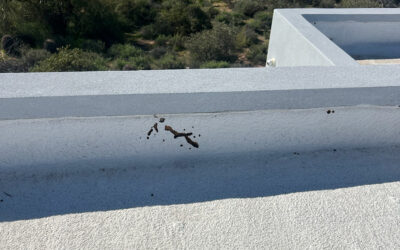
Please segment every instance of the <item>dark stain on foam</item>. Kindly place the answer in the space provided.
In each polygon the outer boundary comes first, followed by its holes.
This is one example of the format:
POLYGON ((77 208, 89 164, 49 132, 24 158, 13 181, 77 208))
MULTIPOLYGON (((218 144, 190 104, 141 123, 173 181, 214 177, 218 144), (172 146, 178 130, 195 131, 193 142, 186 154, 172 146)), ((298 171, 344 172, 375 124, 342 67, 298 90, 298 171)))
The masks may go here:
POLYGON ((194 135, 192 134, 194 133, 185 133, 179 132, 173 129, 171 126, 167 125, 165 127, 165 131, 169 131, 170 132, 174 135, 174 139, 178 138, 179 137, 184 137, 187 142, 188 143, 194 147, 197 148, 199 148, 199 144, 191 139, 190 136, 194 135))
MULTIPOLYGON (((194 134, 191 132, 179 132, 174 129, 170 126, 169 125, 165 125, 165 131, 169 131, 170 132, 174 135, 174 139, 181 137, 184 137, 187 143, 196 148, 199 148, 199 143, 195 141, 192 140, 192 138, 189 138, 194 134)), ((159 132, 158 125, 157 121, 150 129, 147 133, 147 139, 149 139, 154 130, 157 134, 159 132)), ((164 123, 166 119, 162 117, 158 119, 160 123, 164 123)), ((180 147, 183 147, 183 144, 180 144, 180 147)), ((165 138, 161 141, 165 142, 165 138)), ((186 129, 183 129, 183 131, 186 131, 186 129)), ((193 138, 196 138, 196 136, 193 136, 193 138)), ((194 128, 194 126, 190 126, 193 128, 194 128)), ((200 137, 201 135, 199 134, 198 136, 200 137)), ((156 117, 157 119, 157 116, 153 116, 156 117)), ((155 136, 155 134, 152 135, 155 136)), ((190 148, 189 148, 190 150, 192 149, 190 148)))
POLYGON ((156 131, 158 134, 158 123, 155 123, 153 126, 153 127, 156 131))
POLYGON ((331 114, 332 112, 332 114, 336 112, 334 110, 330 110, 330 109, 326 111, 327 114, 331 114))

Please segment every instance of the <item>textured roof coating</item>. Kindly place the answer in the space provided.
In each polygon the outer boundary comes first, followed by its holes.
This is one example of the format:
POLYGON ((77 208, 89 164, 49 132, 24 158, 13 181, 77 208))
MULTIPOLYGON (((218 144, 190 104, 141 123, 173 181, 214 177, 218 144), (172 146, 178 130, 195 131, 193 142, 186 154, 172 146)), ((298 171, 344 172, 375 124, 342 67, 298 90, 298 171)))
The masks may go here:
MULTIPOLYGON (((145 138, 150 128, 160 118, 151 116, 95 117, 66 118, 65 110, 55 119, 0 120, 0 248, 49 248, 132 248, 145 249, 166 248, 170 249, 243 248, 303 249, 308 248, 379 248, 398 249, 400 244, 400 166, 399 141, 399 67, 365 67, 351 69, 326 68, 278 69, 248 69, 72 73, 50 74, 0 74, 0 105, 13 101, 20 103, 25 100, 54 98, 54 103, 70 95, 140 94, 161 91, 168 93, 188 93, 188 99, 195 92, 244 91, 264 89, 309 88, 308 93, 316 96, 303 101, 304 107, 325 105, 315 109, 269 110, 246 112, 222 112, 207 114, 191 114, 165 115, 167 123, 182 132, 184 128, 196 131, 200 148, 196 151, 172 136, 167 130, 149 139, 145 138), (369 93, 368 100, 375 104, 387 106, 326 107, 328 99, 343 105, 342 93, 348 93, 345 102, 365 100, 363 93, 369 93), (138 164, 140 157, 145 157, 148 164, 138 164), (335 96, 335 88, 345 88, 335 96), (367 92, 359 92, 358 87, 365 87, 367 92), (162 156, 170 157, 167 165, 162 156), (276 148, 281 152, 270 154, 276 148)), ((114 102, 110 101, 110 107, 119 108, 114 102)), ((232 99, 224 105, 240 101, 232 99)), ((177 112, 178 102, 171 110, 177 112)), ((301 96, 294 100, 307 99, 301 96)), ((165 105, 165 100, 157 105, 165 105)))
POLYGON ((317 89, 395 86, 400 86, 400 66, 341 67, 304 67, 282 68, 246 68, 212 69, 166 70, 119 72, 114 71, 94 72, 35 73, 22 73, 0 74, 0 98, 55 96, 73 96, 131 94, 195 93, 210 92, 226 92, 274 90, 317 89))
POLYGON ((1 192, 0 215, 0 247, 7 249, 47 248, 52 249, 63 247, 71 249, 121 249, 125 248, 146 249, 264 248, 275 249, 294 249, 317 248, 400 249, 400 159, 399 148, 365 149, 349 151, 342 150, 280 155, 275 157, 255 160, 247 159, 216 164, 173 165, 152 169, 146 168, 110 169, 103 171, 95 170, 86 174, 58 176, 40 176, 26 180, 16 180, 11 178, 0 184, 0 190, 9 193, 10 197, 1 192), (73 213, 84 208, 87 212, 73 213), (42 217, 50 214, 61 214, 56 216, 42 217))

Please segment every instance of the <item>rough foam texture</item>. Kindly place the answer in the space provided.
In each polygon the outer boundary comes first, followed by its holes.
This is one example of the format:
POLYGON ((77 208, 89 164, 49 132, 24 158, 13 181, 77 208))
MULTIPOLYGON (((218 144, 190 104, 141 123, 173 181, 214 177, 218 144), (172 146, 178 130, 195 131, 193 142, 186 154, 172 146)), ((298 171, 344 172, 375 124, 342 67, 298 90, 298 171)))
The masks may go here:
POLYGON ((400 144, 400 107, 379 107, 365 106, 363 107, 347 107, 294 110, 271 110, 247 112, 228 112, 201 114, 188 114, 148 116, 107 117, 85 118, 68 118, 0 121, 0 169, 25 173, 35 172, 41 169, 53 169, 78 168, 82 165, 87 166, 102 165, 106 167, 116 165, 130 165, 133 161, 137 165, 161 165, 173 162, 208 161, 215 158, 228 158, 251 152, 259 154, 271 154, 284 152, 309 151, 337 148, 380 147, 400 144), (178 132, 193 133, 189 138, 199 144, 199 149, 187 142, 184 136, 174 139, 174 133, 165 130, 166 124, 178 132), (152 128, 156 122, 159 132, 152 128), (159 122, 160 117, 165 119, 164 123, 159 122))
POLYGON ((323 107, 365 105, 392 106, 400 104, 400 66, 333 68, 328 67, 282 68, 191 70, 144 71, 132 72, 91 72, 69 73, 2 74, 0 78, 0 119, 30 119, 39 118, 104 116, 149 115, 160 113, 174 114, 231 111, 250 111, 268 109, 302 109, 323 107))
POLYGON ((264 248, 277 249, 333 248, 386 249, 398 249, 400 245, 400 152, 398 147, 376 149, 332 150, 296 154, 292 153, 254 158, 250 155, 241 159, 221 162, 210 161, 205 163, 169 164, 158 168, 134 167, 134 163, 129 168, 97 169, 84 174, 33 176, 29 178, 8 178, 0 182, 0 239, 0 248, 11 249, 52 249, 59 248, 80 249, 84 248, 119 249, 125 248, 146 249, 264 248))

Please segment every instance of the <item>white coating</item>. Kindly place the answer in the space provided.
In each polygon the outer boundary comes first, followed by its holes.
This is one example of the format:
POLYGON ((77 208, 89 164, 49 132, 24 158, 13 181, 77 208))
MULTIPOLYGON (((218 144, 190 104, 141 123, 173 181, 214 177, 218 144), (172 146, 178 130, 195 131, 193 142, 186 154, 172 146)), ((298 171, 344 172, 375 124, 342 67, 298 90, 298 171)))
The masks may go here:
POLYGON ((48 248, 154 249, 255 248, 289 249, 320 248, 399 248, 400 198, 400 153, 400 75, 398 66, 360 67, 322 67, 161 71, 15 74, 0 74, 0 249, 48 248), (200 145, 197 149, 182 137, 175 138, 165 124, 180 132, 193 133, 190 138, 200 145), (159 132, 153 130, 156 122, 159 132))
POLYGON ((138 71, 134 72, 100 72, 4 74, 0 74, 0 119, 24 119, 39 118, 141 115, 150 115, 160 113, 196 113, 230 111, 248 111, 268 109, 299 109, 338 106, 368 105, 389 106, 400 105, 400 66, 384 66, 365 67, 311 67, 277 68, 193 70, 138 71))
POLYGON ((1 249, 215 249, 320 249, 324 248, 335 249, 400 249, 400 156, 398 147, 394 148, 327 151, 295 154, 291 153, 260 158, 247 157, 240 160, 210 161, 203 163, 164 165, 159 168, 137 168, 133 166, 126 168, 97 169, 84 173, 35 176, 28 178, 8 178, 0 183, 0 234, 1 249), (13 197, 4 195, 3 190, 13 197))
POLYGON ((399 57, 400 51, 398 45, 400 41, 400 33, 397 28, 400 22, 400 11, 397 9, 386 9, 275 9, 274 14, 268 53, 268 60, 275 58, 276 66, 358 66, 353 57, 358 59, 393 58, 399 57))

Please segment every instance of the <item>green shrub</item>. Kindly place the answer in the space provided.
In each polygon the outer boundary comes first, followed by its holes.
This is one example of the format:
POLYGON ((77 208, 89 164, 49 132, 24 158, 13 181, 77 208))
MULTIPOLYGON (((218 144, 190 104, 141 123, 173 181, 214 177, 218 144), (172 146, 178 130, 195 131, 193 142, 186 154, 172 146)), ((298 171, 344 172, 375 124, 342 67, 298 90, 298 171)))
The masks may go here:
POLYGON ((146 70, 151 69, 150 64, 150 59, 147 57, 141 56, 137 56, 139 57, 131 57, 126 59, 124 58, 117 58, 110 63, 110 68, 114 70, 122 70, 126 69, 133 70, 146 70))
POLYGON ((132 66, 128 63, 130 62, 126 59, 120 58, 116 58, 116 59, 110 62, 109 66, 111 70, 122 70, 125 65, 127 65, 132 66))
POLYGON ((38 72, 42 72, 77 71, 89 71, 106 70, 106 62, 104 58, 97 54, 92 52, 86 52, 80 49, 70 49, 67 47, 59 49, 58 54, 54 54, 48 58, 40 62, 31 69, 31 71, 38 72))
POLYGON ((258 0, 240 0, 236 2, 234 6, 234 10, 237 12, 245 15, 251 17, 258 11, 264 10, 266 8, 264 3, 262 1, 258 0))
POLYGON ((216 23, 212 29, 203 31, 192 36, 187 43, 187 47, 190 52, 191 57, 193 62, 199 61, 200 63, 214 60, 219 61, 229 61, 233 60, 233 56, 235 45, 235 40, 237 32, 232 28, 224 24, 216 23))
POLYGON ((217 8, 213 7, 209 7, 207 10, 207 12, 206 12, 210 18, 214 18, 219 14, 219 10, 217 8))
POLYGON ((134 46, 135 45, 127 44, 113 44, 108 50, 108 55, 114 58, 122 58, 126 59, 143 55, 143 51, 139 48, 134 46))
POLYGON ((233 12, 223 12, 219 14, 218 14, 215 19, 216 21, 229 25, 237 26, 244 25, 244 21, 245 17, 242 14, 233 12))
POLYGON ((272 12, 263 11, 259 11, 261 12, 257 12, 254 16, 254 19, 250 20, 247 24, 248 26, 257 31, 260 32, 267 30, 271 27, 272 21, 272 12))
POLYGON ((249 49, 246 56, 249 61, 256 65, 265 65, 267 54, 268 46, 265 44, 261 44, 257 45, 252 45, 249 49))
POLYGON ((180 51, 185 49, 185 43, 187 38, 180 34, 176 34, 170 39, 168 44, 170 48, 174 50, 175 51, 180 51))
POLYGON ((155 24, 148 24, 150 25, 143 26, 141 29, 141 34, 144 39, 152 39, 157 37, 158 33, 157 29, 155 24))
POLYGON ((24 64, 21 60, 14 58, 9 58, 11 59, 4 60, 0 60, 0 73, 4 73, 19 72, 26 72, 27 70, 26 66, 24 64))
POLYGON ((180 34, 187 35, 193 33, 198 32, 205 29, 211 28, 210 18, 198 5, 194 4, 190 4, 191 1, 185 0, 167 0, 163 2, 163 6, 156 18, 155 26, 157 33, 162 34, 169 35, 180 34))
POLYGON ((169 37, 161 34, 162 35, 160 35, 156 38, 155 43, 158 46, 165 46, 167 43, 169 39, 169 37))
POLYGON ((165 47, 158 47, 154 48, 154 49, 150 51, 150 55, 155 58, 158 59, 165 55, 168 51, 165 47))
POLYGON ((51 55, 51 53, 43 49, 28 49, 24 51, 23 51, 21 59, 23 63, 28 69, 33 67, 38 63, 50 57, 51 55))
POLYGON ((154 61, 153 69, 181 69, 185 68, 185 66, 184 62, 171 53, 168 53, 158 60, 154 61))
POLYGON ((116 12, 121 20, 128 29, 134 30, 138 28, 151 23, 154 19, 156 15, 157 10, 156 6, 152 5, 152 0, 118 0, 115 8, 116 12))
POLYGON ((151 69, 150 62, 150 58, 143 56, 139 56, 137 57, 133 57, 129 58, 129 64, 133 66, 136 70, 147 70, 151 69))
POLYGON ((336 1, 334 0, 321 0, 318 6, 324 8, 334 8, 336 3, 336 1))
POLYGON ((210 61, 206 62, 200 65, 200 68, 226 68, 230 67, 230 63, 225 61, 210 61))
POLYGON ((374 8, 383 7, 381 3, 380 5, 380 2, 373 0, 342 0, 340 4, 340 7, 345 8, 374 8))
POLYGON ((104 42, 100 40, 86 39, 79 39, 75 41, 74 46, 75 47, 79 48, 85 51, 89 51, 97 53, 103 53, 105 50, 105 44, 104 42))
POLYGON ((67 34, 76 38, 83 38, 103 41, 106 45, 107 48, 114 43, 123 42, 124 39, 123 24, 114 9, 115 7, 111 1, 103 0, 92 0, 88 1, 72 1, 72 11, 71 16, 68 16, 67 25, 67 34))
POLYGON ((23 43, 28 44, 32 47, 40 47, 44 44, 43 43, 46 38, 51 37, 51 32, 47 26, 46 24, 36 21, 32 21, 26 22, 26 21, 16 25, 16 30, 15 34, 23 43))
POLYGON ((246 26, 241 29, 241 30, 236 36, 236 47, 239 49, 250 46, 258 41, 257 34, 257 33, 253 31, 253 30, 246 26))

